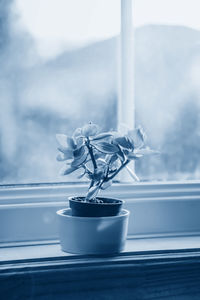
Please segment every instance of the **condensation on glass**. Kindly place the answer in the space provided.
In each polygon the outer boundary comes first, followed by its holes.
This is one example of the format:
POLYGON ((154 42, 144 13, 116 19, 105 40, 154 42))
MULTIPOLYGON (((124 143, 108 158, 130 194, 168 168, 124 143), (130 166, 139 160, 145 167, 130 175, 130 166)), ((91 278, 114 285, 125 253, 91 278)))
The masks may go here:
MULTIPOLYGON (((11 0, 0 2, 0 163, 0 184, 67 181, 75 180, 77 176, 64 177, 58 176, 61 165, 56 161, 57 149, 55 133, 71 134, 76 127, 82 126, 89 121, 99 123, 103 130, 117 129, 118 72, 119 58, 120 0, 11 0)), ((160 180, 188 180, 199 179, 200 175, 200 40, 199 4, 192 0, 133 0, 134 50, 135 59, 134 80, 135 124, 143 127, 147 134, 148 142, 153 149, 160 151, 159 155, 142 158, 136 163, 136 173, 143 181, 160 180)))
POLYGON ((160 155, 146 157, 136 163, 136 172, 139 177, 146 181, 157 180, 200 180, 200 20, 197 12, 200 10, 200 1, 191 0, 165 0, 161 1, 157 0, 134 0, 133 13, 133 23, 135 30, 135 100, 136 124, 141 124, 145 130, 152 148, 160 151, 160 155))
POLYGON ((120 1, 84 0, 15 0, 11 1, 0 1, 0 91, 0 107, 0 184, 63 181, 75 180, 76 176, 65 177, 59 176, 59 169, 63 166, 56 160, 57 152, 56 133, 71 134, 75 128, 82 126, 90 121, 98 123, 103 130, 115 129, 117 116, 118 78, 118 39, 120 31, 120 1))

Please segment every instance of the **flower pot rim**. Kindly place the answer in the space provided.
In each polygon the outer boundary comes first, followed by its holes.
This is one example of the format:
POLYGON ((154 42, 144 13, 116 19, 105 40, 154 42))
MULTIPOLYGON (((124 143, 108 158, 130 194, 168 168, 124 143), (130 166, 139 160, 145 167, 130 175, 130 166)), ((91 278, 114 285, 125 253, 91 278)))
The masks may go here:
POLYGON ((110 220, 118 218, 118 219, 126 217, 128 217, 130 213, 131 212, 125 209, 122 209, 118 215, 112 216, 95 217, 85 217, 73 216, 70 214, 64 214, 65 211, 70 212, 71 210, 71 208, 64 208, 62 209, 61 209, 56 212, 57 214, 57 215, 68 218, 75 219, 83 220, 87 221, 96 220, 110 220))
POLYGON ((88 202, 82 202, 77 200, 76 198, 86 198, 83 196, 71 196, 67 198, 69 199, 67 200, 71 200, 78 203, 86 203, 92 205, 103 205, 101 204, 110 206, 113 205, 111 206, 115 205, 124 204, 125 202, 124 200, 116 198, 108 197, 96 197, 101 200, 101 199, 105 199, 118 201, 119 202, 104 203, 88 202))

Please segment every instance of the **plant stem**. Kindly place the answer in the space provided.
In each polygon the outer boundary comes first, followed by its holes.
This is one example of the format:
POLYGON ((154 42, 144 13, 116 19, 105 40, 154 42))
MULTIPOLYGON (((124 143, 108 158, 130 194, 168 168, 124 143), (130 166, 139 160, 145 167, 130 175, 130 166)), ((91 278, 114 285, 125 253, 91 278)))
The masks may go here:
POLYGON ((130 175, 134 180, 139 182, 140 181, 136 174, 126 165, 126 168, 130 175))
POLYGON ((112 180, 125 166, 131 161, 128 159, 119 167, 118 171, 117 169, 115 173, 113 173, 110 177, 106 177, 108 178, 104 181, 107 181, 112 180))
POLYGON ((96 161, 94 157, 92 146, 90 144, 89 138, 87 138, 86 145, 88 149, 91 159, 93 164, 94 170, 98 168, 97 167, 96 161))
POLYGON ((92 188, 94 184, 94 180, 91 180, 89 188, 90 190, 91 186, 92 188))

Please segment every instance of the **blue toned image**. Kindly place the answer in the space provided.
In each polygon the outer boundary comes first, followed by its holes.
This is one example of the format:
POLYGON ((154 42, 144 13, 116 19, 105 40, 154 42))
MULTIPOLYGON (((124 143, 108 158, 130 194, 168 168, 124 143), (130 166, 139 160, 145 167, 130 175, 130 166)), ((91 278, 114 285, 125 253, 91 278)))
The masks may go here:
MULTIPOLYGON (((102 130, 116 130, 119 125, 118 115, 120 92, 119 76, 120 72, 120 1, 81 0, 71 1, 59 0, 59 6, 56 0, 11 0, 0 2, 0 30, 1 34, 0 47, 0 101, 1 105, 0 118, 1 122, 0 133, 0 184, 51 182, 64 181, 63 177, 58 176, 59 165, 56 161, 56 132, 71 134, 74 128, 83 126, 91 121, 100 124, 102 130)), ((141 125, 146 132, 152 148, 160 152, 159 157, 146 157, 136 162, 135 169, 141 181, 190 180, 199 179, 200 165, 200 133, 199 115, 200 91, 199 87, 200 59, 200 23, 196 14, 198 4, 188 1, 153 1, 137 0, 133 2, 133 32, 132 41, 134 45, 133 85, 134 117, 135 126, 141 125), (179 6, 182 5, 183 14, 179 14, 179 6)), ((65 178, 66 182, 76 180, 74 175, 65 178)))
POLYGON ((200 300, 200 0, 0 0, 0 300, 200 300))

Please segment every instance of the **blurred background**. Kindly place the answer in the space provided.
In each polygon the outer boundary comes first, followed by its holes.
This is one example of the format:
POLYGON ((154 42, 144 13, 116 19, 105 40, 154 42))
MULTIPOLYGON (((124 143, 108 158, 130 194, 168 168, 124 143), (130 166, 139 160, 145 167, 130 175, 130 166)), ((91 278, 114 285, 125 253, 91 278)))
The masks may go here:
MULTIPOLYGON (((56 133, 71 134, 75 129, 91 121, 99 124, 103 130, 117 129, 117 112, 119 61, 120 0, 0 0, 0 184, 4 184, 73 181, 77 178, 73 175, 62 177, 58 175, 62 164, 56 161, 57 152, 56 133)), ((198 180, 200 176, 200 20, 198 14, 200 7, 200 0, 133 0, 133 11, 135 50, 135 70, 134 74, 135 90, 136 125, 141 125, 147 134, 150 147, 160 151, 160 155, 143 158, 136 163, 136 172, 142 181, 189 180, 198 180)))

